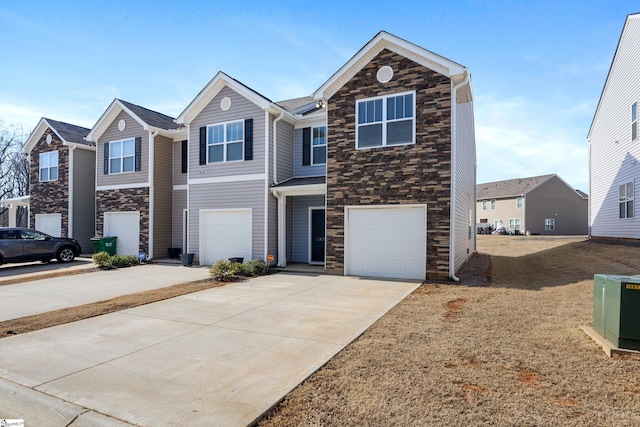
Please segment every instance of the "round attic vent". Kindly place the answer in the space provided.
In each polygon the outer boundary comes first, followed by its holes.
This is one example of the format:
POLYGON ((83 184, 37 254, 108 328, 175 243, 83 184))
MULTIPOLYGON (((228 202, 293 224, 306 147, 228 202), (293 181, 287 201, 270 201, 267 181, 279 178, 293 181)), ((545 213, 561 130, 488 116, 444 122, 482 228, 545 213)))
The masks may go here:
POLYGON ((47 144, 51 144, 52 140, 52 138, 51 134, 48 134, 46 138, 46 142, 47 144))
POLYGON ((121 119, 118 123, 118 128, 121 132, 122 131, 125 129, 126 125, 126 123, 124 119, 121 119))
POLYGON ((231 100, 229 97, 225 97, 221 100, 220 107, 223 111, 228 111, 231 106, 231 100))
POLYGON ((389 66, 383 66, 378 70, 377 74, 377 78, 380 83, 385 83, 389 82, 392 78, 394 73, 393 74, 393 69, 389 66))

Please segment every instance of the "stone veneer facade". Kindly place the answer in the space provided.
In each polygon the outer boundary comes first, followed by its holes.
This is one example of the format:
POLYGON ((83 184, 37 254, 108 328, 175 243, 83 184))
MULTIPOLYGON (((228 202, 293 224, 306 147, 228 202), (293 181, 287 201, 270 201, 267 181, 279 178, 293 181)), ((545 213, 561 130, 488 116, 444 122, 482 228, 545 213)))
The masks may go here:
POLYGON ((149 253, 149 187, 140 188, 96 191, 96 231, 98 236, 103 236, 104 228, 104 212, 140 212, 140 231, 139 244, 140 250, 149 253))
POLYGON ((344 273, 344 206, 397 204, 427 204, 427 277, 431 279, 443 279, 449 276, 451 176, 451 82, 449 78, 386 49, 381 52, 329 99, 327 105, 328 128, 327 167, 326 257, 326 270, 339 275, 344 273), (392 146, 356 150, 356 100, 408 91, 416 91, 416 143, 412 145, 392 146), (381 66, 391 66, 394 72, 392 80, 387 83, 380 83, 375 76, 381 66))
POLYGON ((68 181, 69 153, 68 147, 65 147, 60 139, 49 127, 43 134, 39 141, 35 145, 30 154, 31 158, 30 167, 30 227, 35 228, 35 218, 36 214, 61 214, 61 236, 69 236, 68 193, 69 185, 68 181), (39 168, 40 154, 58 150, 58 180, 52 181, 40 182, 40 173, 39 168), (51 143, 48 145, 46 141, 47 135, 51 135, 51 143))

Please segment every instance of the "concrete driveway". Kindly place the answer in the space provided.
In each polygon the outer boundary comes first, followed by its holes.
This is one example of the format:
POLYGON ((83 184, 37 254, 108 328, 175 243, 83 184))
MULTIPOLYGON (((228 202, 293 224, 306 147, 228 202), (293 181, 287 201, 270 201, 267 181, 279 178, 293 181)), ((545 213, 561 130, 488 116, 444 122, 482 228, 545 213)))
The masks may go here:
POLYGON ((417 287, 419 283, 318 275, 275 274, 179 297, 115 313, 0 340, 0 418, 25 419, 25 425, 52 426, 223 426, 246 426, 254 421, 417 287))

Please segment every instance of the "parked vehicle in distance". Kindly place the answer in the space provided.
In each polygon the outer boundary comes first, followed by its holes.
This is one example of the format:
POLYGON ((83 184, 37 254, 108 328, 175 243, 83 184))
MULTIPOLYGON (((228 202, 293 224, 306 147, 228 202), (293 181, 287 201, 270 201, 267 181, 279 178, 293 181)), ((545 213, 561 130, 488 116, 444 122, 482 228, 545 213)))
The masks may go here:
POLYGON ((0 264, 7 263, 34 261, 39 261, 48 262, 55 258, 58 262, 65 263, 72 262, 81 252, 81 247, 75 239, 60 237, 53 237, 39 231, 31 229, 15 227, 2 227, 0 230, 0 264))
POLYGON ((503 226, 499 226, 499 227, 495 229, 492 233, 492 234, 505 235, 507 234, 507 231, 505 227, 503 226))

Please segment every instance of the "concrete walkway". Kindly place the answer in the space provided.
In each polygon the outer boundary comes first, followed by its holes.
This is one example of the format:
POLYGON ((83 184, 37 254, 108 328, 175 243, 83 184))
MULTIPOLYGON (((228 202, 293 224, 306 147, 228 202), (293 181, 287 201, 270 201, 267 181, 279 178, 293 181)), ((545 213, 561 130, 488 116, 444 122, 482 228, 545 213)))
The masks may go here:
POLYGON ((277 274, 199 292, 115 313, 0 340, 0 418, 25 419, 25 425, 52 426, 245 426, 253 422, 418 286, 416 282, 396 282, 324 275, 277 274))
POLYGON ((147 264, 123 269, 93 271, 89 273, 43 279, 10 285, 0 286, 0 321, 8 320, 109 299, 119 296, 166 287, 180 283, 210 278, 208 268, 186 267, 178 265, 147 264))

